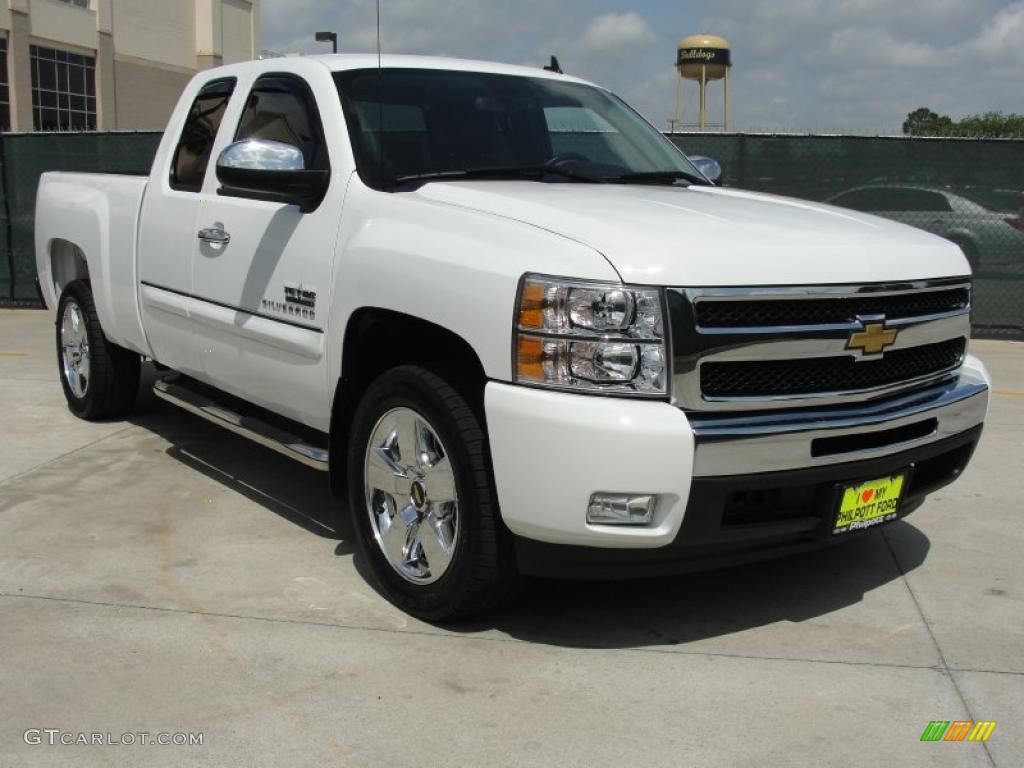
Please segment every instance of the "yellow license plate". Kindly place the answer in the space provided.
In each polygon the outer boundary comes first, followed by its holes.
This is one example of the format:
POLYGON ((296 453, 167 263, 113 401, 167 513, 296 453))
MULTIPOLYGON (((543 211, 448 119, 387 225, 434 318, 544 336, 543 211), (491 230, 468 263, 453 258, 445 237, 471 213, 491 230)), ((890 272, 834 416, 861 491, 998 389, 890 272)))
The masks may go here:
POLYGON ((839 507, 833 527, 833 534, 839 534, 861 530, 895 519, 898 515, 898 509, 905 482, 906 476, 901 474, 842 488, 839 507))

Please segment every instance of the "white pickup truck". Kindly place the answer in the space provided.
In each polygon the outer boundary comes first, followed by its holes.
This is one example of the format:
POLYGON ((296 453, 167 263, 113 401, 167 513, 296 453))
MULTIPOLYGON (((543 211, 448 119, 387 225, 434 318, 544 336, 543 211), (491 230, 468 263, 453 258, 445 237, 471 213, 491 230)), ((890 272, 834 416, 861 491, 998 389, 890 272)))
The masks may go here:
POLYGON ((59 371, 71 411, 88 420, 123 416, 133 408, 143 358, 170 370, 155 386, 157 396, 327 473, 371 571, 391 600, 416 616, 444 620, 497 604, 527 575, 608 579, 705 568, 824 546, 909 513, 966 467, 979 437, 988 406, 989 378, 981 362, 969 355, 971 270, 957 245, 894 222, 825 205, 719 187, 624 102, 600 87, 559 73, 490 63, 415 57, 342 55, 261 61, 203 72, 186 88, 147 177, 48 172, 38 191, 36 246, 41 289, 55 316, 59 371))

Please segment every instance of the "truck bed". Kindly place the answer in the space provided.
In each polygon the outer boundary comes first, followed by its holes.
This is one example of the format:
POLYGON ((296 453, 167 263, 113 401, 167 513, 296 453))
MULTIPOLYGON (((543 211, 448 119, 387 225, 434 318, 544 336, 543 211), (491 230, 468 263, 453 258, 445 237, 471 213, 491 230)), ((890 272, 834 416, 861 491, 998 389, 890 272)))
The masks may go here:
POLYGON ((100 321, 111 340, 120 345, 144 353, 148 352, 138 307, 136 250, 139 214, 148 183, 148 177, 134 174, 47 172, 41 178, 37 194, 36 217, 36 257, 42 295, 48 307, 55 311, 59 296, 55 286, 63 283, 62 277, 85 278, 90 279, 100 321), (78 248, 90 254, 88 271, 84 272, 84 262, 77 257, 78 248))

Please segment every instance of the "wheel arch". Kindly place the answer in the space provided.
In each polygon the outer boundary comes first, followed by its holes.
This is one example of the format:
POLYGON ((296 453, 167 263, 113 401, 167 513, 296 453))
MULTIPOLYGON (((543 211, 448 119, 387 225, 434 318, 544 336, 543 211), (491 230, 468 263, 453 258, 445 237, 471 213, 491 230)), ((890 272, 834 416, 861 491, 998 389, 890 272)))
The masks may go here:
POLYGON ((50 270, 50 277, 55 298, 59 299, 65 287, 74 280, 90 280, 88 263, 84 251, 77 244, 62 238, 55 238, 50 241, 48 246, 50 270))
POLYGON ((363 395, 375 379, 386 371, 403 364, 417 364, 432 369, 458 370, 457 380, 449 382, 458 389, 483 422, 483 395, 487 377, 479 356, 466 339, 451 330, 419 317, 380 307, 362 307, 354 312, 347 323, 343 341, 341 374, 334 393, 331 417, 331 466, 330 470, 332 490, 342 498, 345 492, 346 478, 344 458, 354 413, 363 395))

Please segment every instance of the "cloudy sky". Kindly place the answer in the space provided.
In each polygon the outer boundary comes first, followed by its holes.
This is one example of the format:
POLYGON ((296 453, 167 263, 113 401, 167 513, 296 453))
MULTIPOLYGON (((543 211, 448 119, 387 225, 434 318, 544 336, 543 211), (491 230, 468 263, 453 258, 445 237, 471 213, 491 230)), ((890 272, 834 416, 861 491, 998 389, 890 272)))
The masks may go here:
MULTIPOLYGON (((905 114, 921 105, 956 116, 990 110, 1024 112, 1024 0, 632 0, 381 0, 383 48, 385 52, 448 55, 541 66, 555 52, 566 71, 602 83, 626 98, 660 127, 665 127, 674 110, 676 76, 673 67, 676 41, 683 35, 704 30, 728 36, 733 48, 732 104, 735 129, 886 134, 898 133, 905 114)), ((338 30, 341 51, 370 51, 376 46, 374 0, 263 0, 263 48, 283 53, 325 50, 311 40, 318 29, 338 30)), ((695 86, 690 84, 687 119, 692 120, 696 99, 695 86)), ((715 107, 720 103, 720 90, 711 97, 715 107)))

